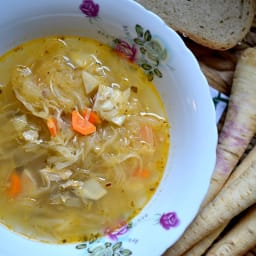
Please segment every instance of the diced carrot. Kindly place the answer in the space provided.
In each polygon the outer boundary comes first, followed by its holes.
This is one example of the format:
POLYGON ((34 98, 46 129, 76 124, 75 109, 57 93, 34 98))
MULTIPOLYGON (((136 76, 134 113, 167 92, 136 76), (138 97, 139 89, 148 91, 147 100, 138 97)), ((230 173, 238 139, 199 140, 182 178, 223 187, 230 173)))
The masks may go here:
POLYGON ((10 197, 16 197, 19 193, 20 195, 21 189, 21 180, 19 175, 15 172, 13 172, 10 177, 10 185, 7 192, 10 197))
POLYGON ((139 168, 135 170, 133 174, 134 176, 138 177, 147 178, 150 174, 149 170, 145 169, 139 169, 139 168))
POLYGON ((88 135, 94 133, 96 130, 96 126, 82 116, 78 111, 74 110, 73 112, 72 110, 72 126, 73 130, 83 135, 88 135))
POLYGON ((82 112, 82 116, 85 118, 87 117, 88 119, 88 121, 95 125, 98 125, 102 123, 102 121, 100 117, 97 113, 98 112, 92 111, 90 111, 89 116, 88 118, 87 115, 88 117, 88 112, 89 111, 85 110, 82 112))
POLYGON ((57 120, 53 117, 51 117, 47 119, 47 125, 50 132, 53 137, 57 136, 59 129, 58 130, 57 120))

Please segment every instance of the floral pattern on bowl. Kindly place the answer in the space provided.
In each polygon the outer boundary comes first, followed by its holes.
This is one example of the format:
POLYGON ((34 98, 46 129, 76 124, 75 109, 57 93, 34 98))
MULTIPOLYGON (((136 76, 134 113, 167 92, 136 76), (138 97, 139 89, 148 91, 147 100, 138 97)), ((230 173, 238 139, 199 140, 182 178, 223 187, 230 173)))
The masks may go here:
POLYGON ((99 6, 98 4, 93 2, 93 0, 83 0, 83 1, 79 7, 82 12, 88 17, 90 18, 94 18, 98 16, 99 10, 99 6))
POLYGON ((105 242, 104 244, 98 245, 92 245, 92 243, 87 245, 86 243, 82 244, 76 246, 76 249, 81 249, 86 250, 87 254, 93 256, 128 256, 133 254, 132 251, 123 247, 123 243, 121 242, 112 243, 110 242, 105 242))
MULTIPOLYGON (((136 37, 132 38, 129 32, 126 31, 128 36, 131 37, 126 40, 125 39, 115 38, 113 41, 113 48, 122 56, 130 61, 135 62, 141 66, 147 75, 148 80, 152 81, 155 76, 161 79, 163 75, 160 70, 161 62, 167 61, 168 55, 166 49, 161 42, 152 36, 150 30, 143 28, 141 25, 137 24, 135 25, 136 37)), ((79 7, 81 11, 86 17, 90 18, 91 23, 92 22, 91 18, 98 18, 99 14, 100 6, 92 0, 83 0, 82 4, 79 7)), ((123 25, 124 29, 128 29, 127 25, 123 25)), ((101 31, 102 35, 105 33, 101 31)), ((111 37, 111 35, 107 35, 111 37)))
POLYGON ((179 220, 177 214, 174 212, 170 212, 162 214, 159 221, 161 225, 164 229, 168 230, 172 228, 177 227, 179 224, 179 220))
MULTIPOLYGON (((108 228, 105 233, 106 237, 104 238, 95 239, 89 242, 81 243, 75 246, 75 248, 81 250, 85 250, 89 255, 94 256, 118 256, 125 255, 123 256, 133 255, 133 250, 123 247, 127 241, 132 242, 139 243, 139 240, 129 236, 129 232, 132 228, 133 224, 131 221, 130 223, 122 222, 119 228, 113 230, 108 228)), ((168 212, 166 213, 160 214, 157 220, 157 224, 159 224, 159 227, 167 231, 178 226, 180 221, 176 213, 174 212, 168 212)), ((139 222, 144 221, 150 221, 150 218, 147 213, 139 222)))

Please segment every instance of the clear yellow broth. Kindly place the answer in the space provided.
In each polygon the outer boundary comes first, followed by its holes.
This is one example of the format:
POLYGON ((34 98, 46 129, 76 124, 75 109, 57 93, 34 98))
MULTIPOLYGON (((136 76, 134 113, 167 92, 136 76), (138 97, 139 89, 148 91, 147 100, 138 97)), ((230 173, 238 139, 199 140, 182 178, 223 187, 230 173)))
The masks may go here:
POLYGON ((169 125, 163 103, 153 83, 149 81, 139 66, 122 57, 111 48, 96 41, 86 38, 64 36, 36 39, 21 45, 3 55, 0 60, 0 222, 12 230, 35 240, 53 243, 65 243, 89 240, 103 235, 130 221, 146 204, 152 196, 161 180, 168 155, 170 140, 169 125), (97 109, 100 123, 95 124, 96 131, 86 136, 72 129, 72 111, 77 111, 82 115, 84 110, 91 111, 97 109), (100 87, 109 89, 118 94, 108 95, 108 101, 99 101, 97 108, 95 107, 100 87), (52 135, 47 124, 48 118, 53 118, 57 123, 57 136, 52 135), (125 91, 130 96, 111 106, 114 97, 122 97, 125 91), (91 83, 96 87, 89 93, 87 87, 92 77, 96 79, 91 83), (119 123, 121 115, 122 120, 119 124, 111 120, 113 112, 119 123), (88 187, 88 179, 98 186, 92 188, 88 187), (89 78, 82 79, 84 71, 89 78), (109 104, 112 109, 108 112, 109 104))

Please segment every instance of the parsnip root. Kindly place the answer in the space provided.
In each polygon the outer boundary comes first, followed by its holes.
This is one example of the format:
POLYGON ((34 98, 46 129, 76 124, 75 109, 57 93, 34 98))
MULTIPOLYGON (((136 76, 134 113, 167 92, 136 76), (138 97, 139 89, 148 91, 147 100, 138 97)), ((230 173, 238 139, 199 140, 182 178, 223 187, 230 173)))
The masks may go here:
POLYGON ((242 255, 252 248, 256 243, 256 204, 242 219, 222 238, 214 245, 206 255, 207 256, 238 256, 242 255))
MULTIPOLYGON (((196 244, 184 254, 182 255, 185 256, 200 256, 204 254, 207 250, 213 243, 214 241, 220 234, 225 228, 228 224, 228 221, 212 233, 208 235, 208 236, 204 238, 196 244)), ((241 162, 232 174, 224 186, 224 188, 230 185, 234 180, 239 178, 243 172, 249 168, 256 155, 256 147, 254 147, 248 154, 245 159, 241 162)))
POLYGON ((203 255, 212 244, 213 242, 220 234, 224 229, 228 223, 225 223, 213 232, 211 233, 207 236, 201 240, 184 254, 181 256, 199 256, 203 255))
POLYGON ((228 109, 223 128, 220 133, 217 149, 217 157, 216 166, 211 181, 210 187, 204 202, 206 204, 211 201, 220 190, 237 164, 242 155, 256 132, 256 102, 255 98, 256 92, 256 48, 247 48, 241 55, 236 66, 228 109))

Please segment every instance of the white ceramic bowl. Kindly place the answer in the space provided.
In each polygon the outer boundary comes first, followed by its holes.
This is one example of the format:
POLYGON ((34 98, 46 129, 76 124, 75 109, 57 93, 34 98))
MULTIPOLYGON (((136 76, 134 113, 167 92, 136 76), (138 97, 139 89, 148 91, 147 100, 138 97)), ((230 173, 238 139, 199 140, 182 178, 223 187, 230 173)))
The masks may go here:
POLYGON ((166 107, 171 127, 171 144, 170 153, 164 176, 156 192, 153 197, 140 214, 135 217, 128 226, 123 227, 112 234, 98 239, 92 242, 86 241, 80 244, 58 245, 46 244, 29 240, 9 231, 4 227, 0 226, 0 254, 7 256, 17 255, 22 256, 35 255, 40 256, 113 255, 149 255, 156 256, 160 255, 179 238, 195 216, 206 193, 215 162, 215 153, 217 138, 217 134, 215 122, 215 113, 206 79, 201 72, 199 66, 191 52, 186 48, 181 38, 158 17, 131 0, 46 0, 42 1, 26 0, 10 0, 1 2, 0 15, 0 54, 25 41, 38 37, 49 35, 75 35, 91 37, 113 46, 113 40, 117 38, 123 40, 124 44, 123 49, 129 56, 141 64, 150 64, 151 67, 145 67, 158 89, 166 107), (157 65, 139 51, 140 40, 133 40, 138 37, 146 42, 147 50, 156 55, 160 65, 157 65))

